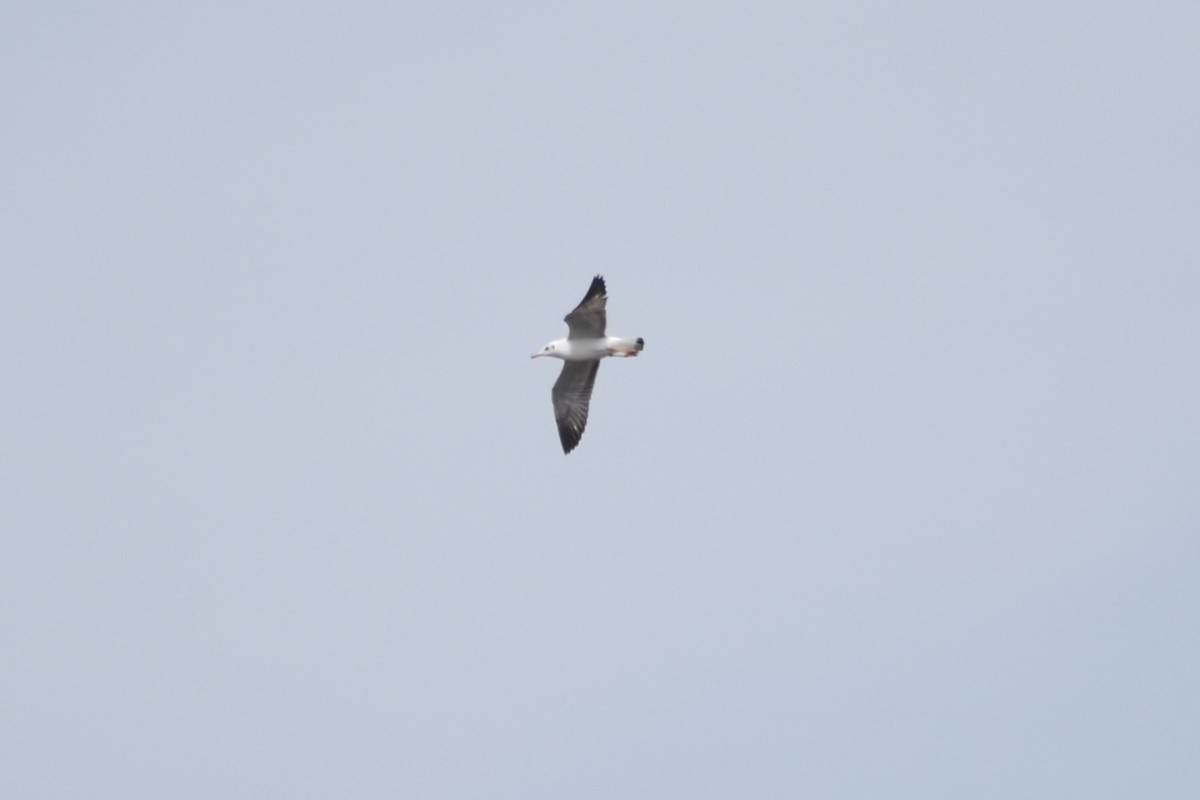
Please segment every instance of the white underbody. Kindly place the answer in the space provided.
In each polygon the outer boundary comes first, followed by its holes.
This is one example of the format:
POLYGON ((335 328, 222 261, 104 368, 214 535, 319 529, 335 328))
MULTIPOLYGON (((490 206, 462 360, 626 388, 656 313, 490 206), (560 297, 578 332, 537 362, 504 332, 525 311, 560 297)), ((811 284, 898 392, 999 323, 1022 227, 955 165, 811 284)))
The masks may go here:
POLYGON ((639 346, 636 339, 608 336, 600 338, 588 339, 558 339, 548 344, 544 350, 534 355, 554 357, 567 361, 580 361, 597 360, 608 356, 631 357, 638 355, 639 346))

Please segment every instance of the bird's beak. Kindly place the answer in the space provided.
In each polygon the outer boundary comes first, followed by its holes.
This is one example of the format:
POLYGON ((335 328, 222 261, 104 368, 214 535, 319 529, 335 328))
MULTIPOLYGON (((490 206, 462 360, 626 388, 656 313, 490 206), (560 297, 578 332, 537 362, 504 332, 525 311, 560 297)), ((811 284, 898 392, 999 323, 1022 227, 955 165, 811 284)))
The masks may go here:
POLYGON ((539 357, 542 353, 543 352, 539 351, 531 355, 531 359, 539 357))

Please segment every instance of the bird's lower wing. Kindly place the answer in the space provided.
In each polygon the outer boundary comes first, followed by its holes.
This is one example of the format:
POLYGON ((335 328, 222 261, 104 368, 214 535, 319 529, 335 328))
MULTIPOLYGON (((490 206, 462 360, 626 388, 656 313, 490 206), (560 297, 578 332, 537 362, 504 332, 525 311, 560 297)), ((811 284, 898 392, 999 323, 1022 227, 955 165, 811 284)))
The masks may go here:
POLYGON ((565 361, 561 373, 552 390, 552 398, 557 425, 564 454, 569 453, 578 445, 586 426, 590 401, 599 364, 599 360, 565 361))

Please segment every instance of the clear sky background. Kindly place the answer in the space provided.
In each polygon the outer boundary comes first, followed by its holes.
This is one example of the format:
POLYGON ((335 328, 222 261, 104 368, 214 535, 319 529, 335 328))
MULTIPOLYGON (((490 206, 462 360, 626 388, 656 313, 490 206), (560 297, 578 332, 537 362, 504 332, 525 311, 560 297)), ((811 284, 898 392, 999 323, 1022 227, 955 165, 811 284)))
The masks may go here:
POLYGON ((0 373, 3 554, 0 558, 0 795, 13 798, 1196 798, 1200 778, 1200 4, 1176 3, 642 3, 96 4, 7 2, 0 11, 0 373), (528 356, 554 337, 596 272, 608 278, 610 332, 646 338, 641 358, 603 363, 581 448, 563 457, 548 396, 560 365, 528 356))

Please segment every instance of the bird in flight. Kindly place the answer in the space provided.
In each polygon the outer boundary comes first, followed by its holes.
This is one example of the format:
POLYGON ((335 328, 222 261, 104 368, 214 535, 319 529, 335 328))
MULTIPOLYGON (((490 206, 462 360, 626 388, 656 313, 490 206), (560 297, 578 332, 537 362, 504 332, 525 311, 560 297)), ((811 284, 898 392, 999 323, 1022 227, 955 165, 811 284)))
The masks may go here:
POLYGON ((554 340, 533 354, 531 358, 552 357, 564 360, 562 371, 552 390, 552 399, 558 431, 564 454, 568 454, 578 445, 586 426, 590 401, 600 360, 608 356, 635 357, 644 349, 644 339, 606 336, 606 286, 602 276, 595 276, 586 295, 576 308, 563 318, 570 330, 567 338, 554 340))

